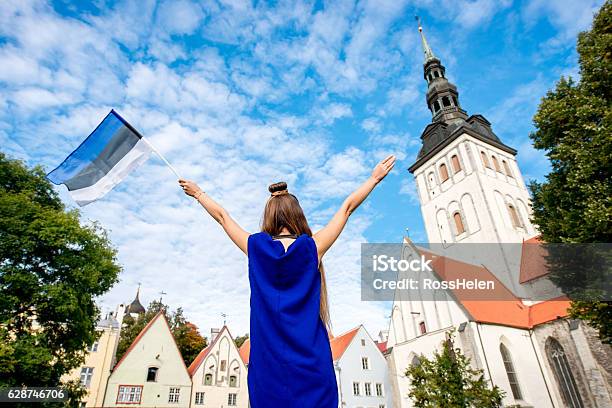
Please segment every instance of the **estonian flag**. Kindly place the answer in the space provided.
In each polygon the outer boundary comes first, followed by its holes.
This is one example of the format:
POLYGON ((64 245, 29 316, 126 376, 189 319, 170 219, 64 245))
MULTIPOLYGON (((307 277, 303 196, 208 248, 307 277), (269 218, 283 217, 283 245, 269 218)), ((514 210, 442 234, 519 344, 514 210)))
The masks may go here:
POLYGON ((53 183, 66 185, 71 195, 79 206, 83 206, 102 197, 125 178, 130 172, 146 161, 153 150, 150 144, 132 126, 113 110, 111 111, 90 135, 55 169, 48 174, 47 178, 53 183))

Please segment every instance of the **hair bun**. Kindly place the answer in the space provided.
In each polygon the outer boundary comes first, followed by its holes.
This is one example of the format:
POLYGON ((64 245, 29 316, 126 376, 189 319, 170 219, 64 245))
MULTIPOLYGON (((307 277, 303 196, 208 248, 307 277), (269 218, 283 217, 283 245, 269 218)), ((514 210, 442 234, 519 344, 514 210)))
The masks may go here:
POLYGON ((287 183, 285 182, 276 182, 278 183, 274 183, 269 186, 268 189, 271 194, 285 190, 287 190, 287 183))

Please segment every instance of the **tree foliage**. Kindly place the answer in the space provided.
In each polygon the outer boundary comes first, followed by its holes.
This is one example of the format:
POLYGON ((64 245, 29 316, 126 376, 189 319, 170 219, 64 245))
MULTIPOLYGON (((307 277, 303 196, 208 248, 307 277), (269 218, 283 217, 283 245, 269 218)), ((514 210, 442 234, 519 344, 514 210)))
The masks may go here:
MULTIPOLYGON (((612 243, 612 181, 611 177, 612 147, 612 1, 607 0, 594 19, 591 30, 581 33, 578 38, 577 47, 580 69, 580 79, 577 83, 571 79, 561 78, 554 90, 549 91, 542 101, 534 118, 536 130, 531 135, 535 148, 545 151, 551 163, 551 171, 543 183, 532 182, 530 186, 533 198, 533 220, 538 226, 544 240, 550 243, 612 243)), ((577 300, 572 303, 571 316, 585 320, 599 330, 601 339, 609 344, 612 339, 612 306, 610 302, 577 300)), ((562 288, 573 285, 571 274, 557 282, 562 288)))
POLYGON ((411 364, 405 373, 410 382, 409 395, 415 407, 420 408, 480 408, 485 407, 489 408, 500 407, 504 393, 497 386, 490 388, 488 382, 484 377, 482 370, 473 369, 470 365, 469 360, 458 348, 454 348, 451 335, 440 351, 435 351, 432 359, 421 356, 418 364, 411 364))
POLYGON ((245 341, 249 339, 249 335, 248 333, 244 335, 236 337, 234 341, 237 348, 239 348, 243 345, 245 341))
POLYGON ((200 334, 197 327, 192 323, 188 322, 184 316, 182 308, 178 308, 175 312, 169 312, 168 306, 155 299, 148 306, 145 313, 135 318, 129 315, 124 317, 122 330, 117 350, 117 361, 119 361, 137 336, 152 319, 157 315, 159 311, 163 310, 171 329, 173 335, 186 365, 190 364, 201 350, 207 345, 207 339, 200 334))
POLYGON ((93 299, 107 292, 117 280, 120 268, 116 260, 116 252, 111 246, 104 230, 96 224, 81 225, 78 210, 67 210, 40 167, 29 169, 21 162, 0 153, 0 387, 17 386, 58 386, 62 375, 79 366, 83 361, 83 351, 98 338, 95 326, 100 313, 93 299))

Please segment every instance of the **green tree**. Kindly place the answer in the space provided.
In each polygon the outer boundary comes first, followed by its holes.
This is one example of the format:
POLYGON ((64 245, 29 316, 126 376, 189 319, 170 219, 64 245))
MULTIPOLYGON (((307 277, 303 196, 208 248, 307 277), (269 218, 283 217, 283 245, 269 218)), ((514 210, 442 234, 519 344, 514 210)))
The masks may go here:
POLYGON ((187 366, 194 360, 197 355, 207 344, 206 338, 201 335, 195 325, 185 319, 182 308, 178 308, 175 312, 169 312, 168 306, 155 299, 148 306, 145 313, 135 318, 128 315, 124 317, 122 330, 117 350, 117 361, 119 361, 137 336, 152 319, 157 315, 160 310, 163 310, 184 361, 187 366))
POLYGON ((243 345, 245 341, 249 339, 249 335, 248 333, 242 336, 236 337, 234 341, 237 348, 239 348, 243 345))
POLYGON ((410 382, 409 396, 417 408, 489 408, 500 407, 504 393, 497 386, 490 388, 487 381, 484 377, 482 370, 477 370, 472 368, 467 357, 462 354, 460 349, 455 349, 453 345, 453 338, 451 334, 440 351, 435 351, 432 359, 421 356, 418 364, 411 364, 405 373, 410 382))
MULTIPOLYGON (((612 159, 612 98, 612 2, 608 0, 594 18, 591 30, 579 34, 577 45, 579 57, 580 79, 577 83, 571 79, 561 78, 554 90, 549 91, 542 101, 534 118, 535 130, 531 135, 535 148, 545 151, 551 163, 551 171, 543 183, 532 182, 530 188, 533 198, 533 221, 538 225, 544 241, 551 243, 612 243, 612 179, 610 174, 612 159)), ((597 301, 574 298, 570 312, 572 317, 586 320, 599 331, 601 340, 609 344, 612 339, 612 304, 599 297, 597 301)), ((563 288, 571 288, 574 276, 568 273, 565 277, 558 273, 556 283, 563 288)))
MULTIPOLYGON (((81 225, 78 210, 67 210, 40 167, 29 169, 22 162, 10 159, 0 152, 0 387, 17 386, 58 386, 62 375, 79 366, 84 360, 83 351, 98 338, 95 326, 100 314, 94 299, 108 291, 117 280, 120 268, 116 260, 116 252, 111 246, 104 230, 96 224, 81 225)), ((70 385, 72 396, 78 397, 78 387, 70 385)))

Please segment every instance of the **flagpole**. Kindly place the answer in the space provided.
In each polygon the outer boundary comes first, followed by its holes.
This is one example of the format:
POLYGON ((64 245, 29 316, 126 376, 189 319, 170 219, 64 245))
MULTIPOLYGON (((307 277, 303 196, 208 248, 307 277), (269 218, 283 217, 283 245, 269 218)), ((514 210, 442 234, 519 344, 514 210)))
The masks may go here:
POLYGON ((175 169, 168 161, 156 148, 148 139, 143 136, 141 139, 146 143, 161 160, 167 165, 176 176, 179 180, 181 177, 175 169))

